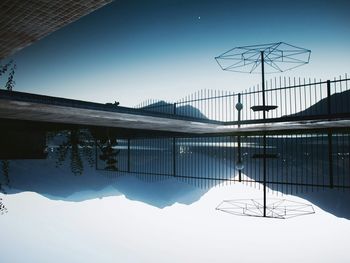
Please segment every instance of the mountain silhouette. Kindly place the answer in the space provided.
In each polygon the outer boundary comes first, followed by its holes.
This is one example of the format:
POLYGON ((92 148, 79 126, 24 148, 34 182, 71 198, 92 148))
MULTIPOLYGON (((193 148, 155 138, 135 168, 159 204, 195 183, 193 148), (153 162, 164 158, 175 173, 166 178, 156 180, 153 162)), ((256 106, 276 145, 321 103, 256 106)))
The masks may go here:
MULTIPOLYGON (((330 107, 331 113, 331 114, 350 113, 350 90, 349 90, 341 92, 332 94, 330 98, 331 108, 330 107)), ((302 116, 319 115, 323 115, 328 114, 328 98, 326 97, 306 109, 297 113, 289 115, 290 116, 302 116)))
MULTIPOLYGON (((174 114, 174 104, 165 102, 166 101, 159 101, 154 103, 153 103, 141 108, 142 109, 144 110, 156 112, 170 114, 174 114)), ((198 118, 203 119, 208 119, 199 109, 194 107, 190 105, 186 105, 182 106, 177 106, 176 109, 176 115, 198 118)))

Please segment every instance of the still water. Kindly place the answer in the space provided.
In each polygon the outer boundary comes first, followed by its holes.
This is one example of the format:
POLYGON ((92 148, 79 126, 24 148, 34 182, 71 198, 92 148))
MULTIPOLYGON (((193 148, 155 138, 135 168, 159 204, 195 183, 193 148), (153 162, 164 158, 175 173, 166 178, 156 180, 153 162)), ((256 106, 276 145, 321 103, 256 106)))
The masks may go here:
POLYGON ((0 242, 2 246, 2 262, 231 262, 236 260, 251 262, 267 259, 276 263, 283 256, 286 262, 334 260, 341 262, 348 260, 346 239, 350 230, 350 216, 348 183, 349 151, 349 134, 338 134, 333 136, 334 185, 344 186, 339 189, 329 189, 327 134, 291 135, 268 136, 267 149, 273 158, 268 158, 268 200, 279 199, 312 204, 316 213, 285 220, 254 218, 227 214, 215 209, 223 200, 262 200, 261 180, 262 162, 256 156, 261 153, 261 136, 241 137, 242 183, 238 182, 239 172, 237 168, 238 144, 236 137, 178 138, 157 138, 127 137, 115 130, 98 128, 26 126, 25 130, 22 126, 9 126, 1 131, 1 191, 0 242), (275 257, 271 257, 271 249, 279 247, 274 253, 275 257), (316 254, 310 247, 316 247, 320 250, 316 254), (332 253, 327 249, 332 242, 332 253), (266 242, 261 242, 263 236, 266 242))

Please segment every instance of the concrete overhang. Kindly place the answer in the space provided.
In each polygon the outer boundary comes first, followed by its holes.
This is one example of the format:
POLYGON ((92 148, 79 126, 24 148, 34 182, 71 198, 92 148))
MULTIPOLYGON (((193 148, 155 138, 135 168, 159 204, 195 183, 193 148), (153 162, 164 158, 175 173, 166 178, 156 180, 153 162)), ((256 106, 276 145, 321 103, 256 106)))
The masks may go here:
POLYGON ((105 5, 113 1, 111 0, 2 0, 0 3, 0 60, 12 55, 25 47, 55 31, 71 23, 105 5))

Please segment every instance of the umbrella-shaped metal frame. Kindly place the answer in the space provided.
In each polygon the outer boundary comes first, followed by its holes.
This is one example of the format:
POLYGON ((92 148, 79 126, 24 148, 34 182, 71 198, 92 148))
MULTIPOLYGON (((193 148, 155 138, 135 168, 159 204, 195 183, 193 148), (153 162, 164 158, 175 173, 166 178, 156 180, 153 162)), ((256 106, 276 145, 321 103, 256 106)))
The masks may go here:
POLYGON ((278 73, 298 67, 308 63, 310 59, 311 50, 302 48, 282 42, 274 43, 248 46, 236 47, 225 52, 215 58, 220 67, 224 70, 228 71, 248 73, 260 73, 264 70, 258 66, 265 64, 264 73, 278 73))

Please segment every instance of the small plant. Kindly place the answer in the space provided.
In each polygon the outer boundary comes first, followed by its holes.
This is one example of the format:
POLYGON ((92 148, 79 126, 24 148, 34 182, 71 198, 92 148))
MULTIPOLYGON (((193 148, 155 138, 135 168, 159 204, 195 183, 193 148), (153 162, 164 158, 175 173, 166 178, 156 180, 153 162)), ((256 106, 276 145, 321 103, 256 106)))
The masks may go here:
POLYGON ((76 129, 71 129, 73 130, 66 131, 62 134, 66 137, 66 141, 60 144, 57 150, 57 156, 56 167, 61 166, 66 160, 68 155, 70 158, 70 164, 71 172, 75 175, 82 175, 84 167, 83 166, 83 159, 87 160, 90 167, 93 167, 94 163, 93 152, 93 146, 91 140, 91 136, 88 131, 84 130, 76 129))
POLYGON ((7 72, 7 71, 11 65, 12 63, 13 65, 13 60, 10 60, 9 62, 2 66, 1 64, 0 67, 0 77, 7 72))
POLYGON ((15 85, 14 77, 16 69, 16 63, 12 60, 9 61, 9 62, 2 66, 1 64, 0 67, 0 77, 3 75, 10 69, 10 73, 9 74, 8 79, 5 85, 5 89, 9 90, 9 91, 13 90, 13 89, 15 85), (10 68, 11 66, 11 70, 10 68))
POLYGON ((9 76, 6 84, 5 85, 5 89, 8 89, 6 90, 12 91, 15 85, 14 76, 16 68, 16 64, 14 64, 9 74, 9 76))

